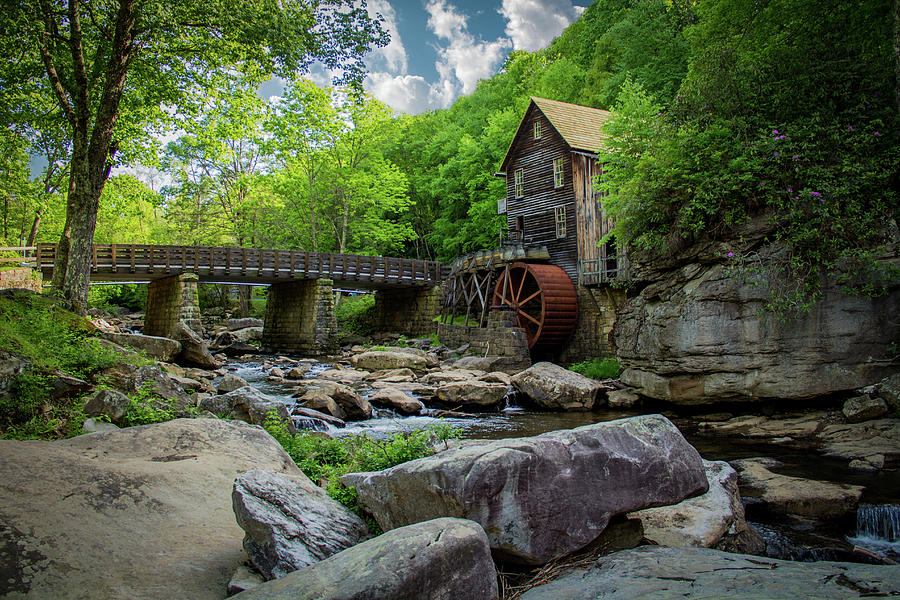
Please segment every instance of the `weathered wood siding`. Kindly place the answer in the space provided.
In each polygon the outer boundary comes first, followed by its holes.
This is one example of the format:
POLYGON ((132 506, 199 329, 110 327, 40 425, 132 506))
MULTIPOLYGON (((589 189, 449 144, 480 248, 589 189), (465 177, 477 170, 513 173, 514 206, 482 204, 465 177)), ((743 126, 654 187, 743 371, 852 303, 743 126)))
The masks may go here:
POLYGON ((575 197, 573 191, 573 166, 570 158, 570 148, 540 111, 532 103, 524 118, 524 126, 520 128, 511 146, 506 172, 507 188, 507 216, 509 231, 515 231, 516 217, 524 217, 524 240, 527 244, 546 245, 553 263, 563 268, 573 281, 577 281, 577 243, 575 197), (566 236, 561 239, 556 237, 555 208, 566 206, 566 236), (553 160, 564 157, 564 185, 558 188, 554 187, 553 160), (522 168, 524 177, 524 198, 515 198, 515 170, 522 168), (541 121, 542 139, 534 140, 534 124, 535 120, 541 121))

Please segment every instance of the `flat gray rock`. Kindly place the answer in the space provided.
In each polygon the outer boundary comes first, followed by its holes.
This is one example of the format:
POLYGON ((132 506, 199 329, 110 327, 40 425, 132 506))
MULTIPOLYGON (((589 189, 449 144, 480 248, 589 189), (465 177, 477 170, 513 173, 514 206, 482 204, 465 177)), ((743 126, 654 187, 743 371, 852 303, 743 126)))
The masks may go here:
POLYGON ((900 594, 900 566, 869 565, 856 563, 828 562, 805 563, 779 560, 749 555, 733 554, 710 549, 646 546, 601 557, 592 567, 574 570, 551 582, 529 590, 521 596, 521 600, 657 600, 681 598, 699 599, 794 600, 801 598, 834 599, 854 599, 863 596, 891 596, 900 594))
POLYGON ((496 573, 485 534, 478 524, 466 520, 442 518, 397 529, 355 546, 313 565, 266 583, 233 597, 237 600, 493 600, 498 597, 496 573))
POLYGON ((647 415, 543 434, 535 437, 470 443, 378 472, 347 474, 341 480, 357 489, 361 503, 385 530, 444 516, 465 518, 479 522, 486 531, 493 551, 506 559, 528 564, 543 564, 585 546, 599 536, 614 515, 650 507, 677 503, 689 496, 706 492, 708 485, 699 454, 668 419, 659 415, 647 415))
POLYGON ((235 475, 257 467, 292 474, 300 472, 278 443, 260 428, 242 422, 211 419, 180 419, 163 423, 87 435, 60 441, 0 441, 0 552, 6 553, 0 561, 0 597, 64 600, 157 600, 161 598, 189 598, 193 600, 221 600, 232 573, 245 559, 242 543, 244 533, 235 522, 230 495, 235 475))

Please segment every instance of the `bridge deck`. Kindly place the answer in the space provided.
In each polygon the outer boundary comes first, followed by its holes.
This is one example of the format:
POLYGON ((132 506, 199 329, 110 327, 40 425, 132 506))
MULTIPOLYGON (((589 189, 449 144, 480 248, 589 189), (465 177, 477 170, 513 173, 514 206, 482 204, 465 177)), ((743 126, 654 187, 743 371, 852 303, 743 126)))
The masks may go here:
MULTIPOLYGON (((189 272, 196 274, 201 282, 269 284, 298 279, 328 278, 340 283, 365 288, 430 286, 437 285, 443 280, 447 267, 435 261, 373 256, 233 247, 177 246, 118 244, 93 244, 91 281, 147 281, 189 272)), ((36 262, 46 279, 52 275, 56 244, 37 244, 35 255, 36 262)))

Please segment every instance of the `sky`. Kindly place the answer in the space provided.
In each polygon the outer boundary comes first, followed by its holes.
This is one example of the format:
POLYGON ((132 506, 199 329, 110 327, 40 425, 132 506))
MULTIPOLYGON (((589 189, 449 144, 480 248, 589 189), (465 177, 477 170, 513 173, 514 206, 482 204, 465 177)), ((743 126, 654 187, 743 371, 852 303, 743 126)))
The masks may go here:
POLYGON ((459 95, 471 93, 479 80, 496 74, 511 50, 534 51, 545 47, 584 11, 584 7, 567 0, 368 0, 369 14, 380 13, 384 18, 384 25, 391 35, 390 44, 371 53, 366 60, 369 71, 364 83, 369 92, 399 112, 416 114, 429 110, 449 107, 459 95))

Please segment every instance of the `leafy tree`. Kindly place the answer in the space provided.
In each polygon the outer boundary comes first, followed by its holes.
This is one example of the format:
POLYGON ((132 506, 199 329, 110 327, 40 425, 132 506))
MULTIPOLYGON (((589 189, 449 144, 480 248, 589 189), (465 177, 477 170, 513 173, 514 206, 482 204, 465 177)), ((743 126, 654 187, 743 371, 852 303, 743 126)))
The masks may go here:
MULTIPOLYGON (((54 98, 56 118, 66 124, 71 142, 70 178, 66 220, 54 272, 54 286, 81 312, 85 311, 90 253, 102 189, 114 164, 136 158, 152 132, 146 125, 163 121, 168 114, 162 107, 180 106, 187 111, 200 91, 211 87, 210 73, 256 71, 260 77, 276 74, 287 76, 304 70, 319 59, 328 67, 339 68, 345 80, 359 82, 363 72, 362 55, 373 46, 387 42, 378 20, 369 19, 364 7, 347 0, 333 0, 314 4, 291 0, 266 0, 250 3, 233 0, 115 0, 24 0, 6 5, 0 16, 0 37, 5 56, 13 58, 0 66, 1 105, 22 100, 21 88, 34 92, 31 98, 54 98)), ((29 123, 42 113, 36 105, 23 105, 14 119, 29 123)))

